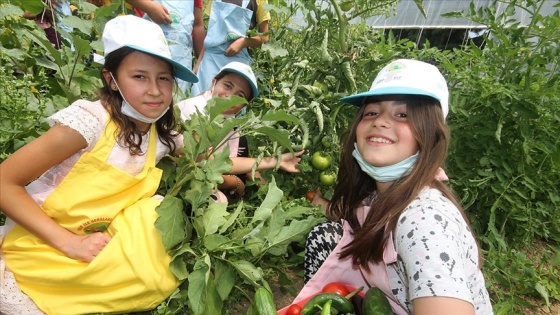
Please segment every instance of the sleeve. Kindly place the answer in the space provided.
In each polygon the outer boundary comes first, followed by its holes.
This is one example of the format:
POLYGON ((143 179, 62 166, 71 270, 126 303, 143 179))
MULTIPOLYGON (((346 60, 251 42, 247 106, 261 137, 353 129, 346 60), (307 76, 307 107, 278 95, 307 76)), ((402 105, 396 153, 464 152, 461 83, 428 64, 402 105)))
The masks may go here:
POLYGON ((268 4, 268 0, 257 0, 257 6, 258 4, 257 13, 256 20, 257 18, 257 25, 258 25, 265 21, 269 21, 271 18, 270 13, 265 10, 264 8, 264 4, 268 4))
POLYGON ((464 229, 457 217, 448 213, 459 213, 459 210, 448 200, 439 202, 428 202, 414 205, 402 214, 397 225, 395 242, 398 254, 406 271, 404 277, 408 283, 408 290, 407 294, 410 301, 418 297, 437 296, 453 297, 473 303, 468 282, 469 278, 465 258, 465 249, 461 240, 464 236, 464 229))
POLYGON ((85 139, 90 147, 96 143, 105 126, 104 126, 108 116, 107 112, 99 102, 91 102, 84 100, 78 100, 67 107, 57 112, 48 118, 47 121, 51 127, 52 126, 57 123, 70 127, 80 133, 85 139))

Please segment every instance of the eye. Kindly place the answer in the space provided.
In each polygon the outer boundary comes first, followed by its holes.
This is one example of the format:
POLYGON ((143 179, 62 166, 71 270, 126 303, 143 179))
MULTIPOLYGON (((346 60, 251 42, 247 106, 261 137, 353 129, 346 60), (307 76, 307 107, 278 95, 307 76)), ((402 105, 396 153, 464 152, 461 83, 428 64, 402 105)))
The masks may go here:
POLYGON ((399 118, 405 118, 407 117, 407 113, 405 112, 399 112, 401 113, 397 113, 395 116, 399 118))
POLYGON ((172 81, 172 77, 170 76, 164 75, 166 76, 161 76, 159 79, 163 81, 172 81))
POLYGON ((134 78, 139 79, 143 79, 146 77, 144 75, 140 74, 136 74, 135 76, 134 74, 134 78))

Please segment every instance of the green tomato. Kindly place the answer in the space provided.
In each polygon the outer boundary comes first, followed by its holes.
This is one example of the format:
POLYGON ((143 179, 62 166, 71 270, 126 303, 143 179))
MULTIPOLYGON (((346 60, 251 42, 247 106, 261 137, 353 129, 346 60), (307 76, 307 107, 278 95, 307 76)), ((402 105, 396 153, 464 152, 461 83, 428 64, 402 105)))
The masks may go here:
POLYGON ((334 183, 336 179, 336 175, 334 174, 335 173, 322 171, 319 176, 319 179, 322 185, 327 186, 332 186, 334 183))
POLYGON ((329 138, 331 137, 325 136, 323 138, 322 136, 321 143, 322 143, 324 147, 329 148, 332 146, 331 140, 333 139, 329 138))
POLYGON ((352 1, 347 1, 340 4, 340 6, 341 10, 345 12, 349 11, 353 6, 353 5, 352 1))
POLYGON ((312 166, 318 170, 325 170, 330 166, 332 162, 332 158, 324 153, 317 151, 319 152, 315 152, 312 156, 311 162, 312 166))

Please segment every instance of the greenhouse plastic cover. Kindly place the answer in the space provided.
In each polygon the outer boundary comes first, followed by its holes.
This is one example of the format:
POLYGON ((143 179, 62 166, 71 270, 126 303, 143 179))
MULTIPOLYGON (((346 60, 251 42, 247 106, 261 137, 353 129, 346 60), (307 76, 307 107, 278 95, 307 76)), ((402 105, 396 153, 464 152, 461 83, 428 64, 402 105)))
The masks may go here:
MULTIPOLYGON (((447 13, 455 11, 460 11, 467 12, 472 1, 477 8, 490 6, 493 1, 489 0, 424 0, 423 5, 426 12, 426 17, 424 17, 413 0, 403 0, 398 3, 395 10, 390 17, 382 16, 377 16, 366 19, 366 24, 374 28, 388 29, 395 28, 401 29, 408 28, 443 28, 447 29, 454 28, 471 29, 480 28, 484 28, 484 25, 475 23, 467 19, 442 17, 441 15, 447 13)), ((560 0, 540 0, 545 2, 541 10, 541 15, 547 15, 552 14, 559 9, 553 6, 560 4, 560 0)), ((522 9, 517 7, 515 13, 515 19, 523 25, 527 25, 530 21, 531 14, 522 9)), ((499 14, 503 13, 507 6, 505 3, 498 2, 496 8, 499 14)), ((359 22, 359 19, 352 22, 359 22)))

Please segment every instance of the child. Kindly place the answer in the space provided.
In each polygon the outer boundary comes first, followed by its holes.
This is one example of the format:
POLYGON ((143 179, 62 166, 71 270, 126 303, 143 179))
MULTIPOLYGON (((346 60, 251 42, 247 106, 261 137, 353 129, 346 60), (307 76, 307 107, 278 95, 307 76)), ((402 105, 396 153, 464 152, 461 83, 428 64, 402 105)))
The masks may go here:
POLYGON ((215 76, 223 66, 233 61, 238 61, 250 65, 253 61, 247 47, 259 47, 264 43, 268 42, 268 31, 270 14, 265 11, 264 6, 269 0, 214 0, 209 2, 210 16, 202 56, 199 57, 194 69, 195 73, 199 74, 200 81, 192 86, 192 95, 197 95, 209 89, 215 76), (264 35, 247 36, 248 30, 255 30, 264 35))
POLYGON ((343 145, 337 184, 327 210, 327 216, 333 220, 343 219, 343 237, 324 263, 296 297, 296 301, 320 291, 324 284, 334 281, 341 281, 359 287, 378 287, 384 292, 396 314, 492 314, 492 308, 480 268, 481 262, 479 250, 464 213, 450 188, 435 176, 443 165, 449 141, 449 132, 445 120, 448 110, 448 92, 446 82, 436 67, 420 61, 402 59, 390 63, 377 75, 369 91, 343 98, 343 101, 360 107, 343 145))
MULTIPOLYGON (((70 3, 66 0, 42 0, 45 5, 49 7, 49 9, 45 9, 39 14, 35 15, 28 11, 25 11, 23 16, 27 19, 33 19, 37 25, 43 29, 48 40, 53 44, 56 49, 61 49, 62 43, 62 37, 58 30, 62 30, 68 34, 72 32, 73 28, 68 26, 62 22, 61 16, 71 16, 72 14, 70 3)), ((71 48, 74 48, 70 38, 64 37, 69 41, 71 48)))
POLYGON ((161 199, 154 196, 160 182, 161 171, 154 166, 165 154, 178 152, 182 147, 182 139, 177 132, 172 106, 174 77, 195 83, 198 78, 186 67, 172 60, 164 35, 156 24, 134 16, 119 16, 106 23, 102 38, 104 49, 104 65, 101 71, 103 86, 99 92, 100 100, 94 102, 79 100, 48 118, 52 127, 44 134, 14 153, 0 165, 0 209, 16 224, 6 235, 2 245, 3 260, 7 268, 1 290, 2 312, 6 314, 33 314, 43 312, 50 314, 75 314, 138 311, 154 308, 176 289, 180 283, 167 267, 170 261, 154 224, 157 214, 155 210, 161 199))
MULTIPOLYGON (((158 24, 162 29, 168 41, 171 53, 174 60, 192 69, 193 65, 193 47, 196 56, 200 55, 205 34, 202 9, 203 5, 203 0, 188 1, 166 0, 126 0, 126 2, 135 8, 145 12, 144 18, 148 19, 158 24)), ((183 81, 179 81, 179 86, 185 95, 187 92, 188 83, 183 81)))
MULTIPOLYGON (((196 111, 203 113, 208 101, 213 97, 227 97, 235 95, 244 98, 249 102, 254 98, 258 96, 257 80, 250 66, 240 62, 232 62, 225 65, 213 79, 210 89, 195 97, 179 102, 177 105, 181 112, 181 120, 188 120, 196 111)), ((248 174, 233 170, 228 174, 223 176, 224 182, 217 187, 226 194, 219 192, 214 195, 217 201, 226 202, 228 198, 234 196, 243 197, 245 192, 245 182, 248 174)), ((248 147, 246 138, 240 135, 233 129, 227 136, 230 155, 234 164, 247 163, 249 161, 254 163, 254 159, 248 158, 248 147)), ((286 159, 279 165, 283 169, 290 172, 298 171, 293 165, 299 161, 299 158, 293 160, 290 153, 285 153, 286 159)), ((245 104, 240 104, 225 110, 222 114, 227 117, 234 117, 245 108, 245 104)), ((259 169, 265 169, 274 167, 276 165, 271 164, 267 165, 259 165, 259 169)), ((302 153, 297 153, 294 157, 298 157, 302 153)), ((257 171, 255 176, 260 177, 257 171)), ((220 151, 226 146, 221 146, 220 151)))

